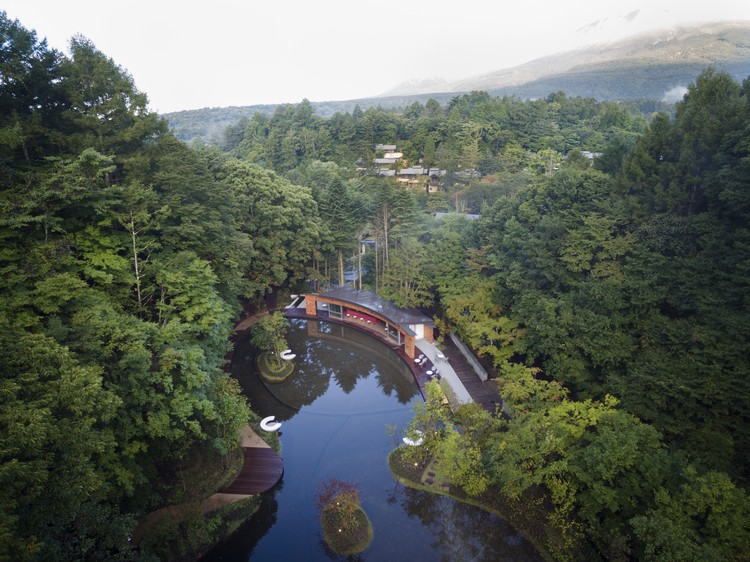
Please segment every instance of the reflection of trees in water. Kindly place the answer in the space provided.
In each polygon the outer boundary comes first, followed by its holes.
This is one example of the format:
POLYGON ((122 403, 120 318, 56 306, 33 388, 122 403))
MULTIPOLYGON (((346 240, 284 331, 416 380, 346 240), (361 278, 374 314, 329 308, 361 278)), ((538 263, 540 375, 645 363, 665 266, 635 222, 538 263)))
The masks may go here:
MULTIPOLYGON (((354 389, 358 380, 366 377, 373 373, 377 373, 376 380, 384 395, 389 396, 395 395, 400 403, 407 404, 419 390, 410 369, 396 352, 389 346, 370 335, 348 326, 326 322, 318 322, 319 339, 310 338, 308 342, 320 344, 325 353, 332 353, 336 358, 335 368, 324 368, 327 374, 333 374, 338 385, 348 394, 354 389), (339 342, 344 344, 344 350, 339 346, 339 342)), ((324 354, 319 360, 321 366, 329 362, 331 357, 324 354)))
POLYGON ((268 388, 277 397, 285 402, 298 408, 312 403, 326 392, 328 388, 330 377, 328 362, 321 359, 325 356, 325 351, 320 349, 319 340, 302 341, 309 336, 301 334, 298 325, 293 324, 291 329, 287 336, 288 341, 292 350, 297 356, 294 360, 295 366, 295 372, 286 382, 268 388))
POLYGON ((355 347, 349 346, 340 347, 336 341, 327 341, 325 336, 317 338, 309 336, 301 321, 293 321, 287 337, 290 347, 295 354, 295 373, 283 383, 266 385, 267 389, 276 399, 297 409, 311 404, 326 392, 332 379, 347 395, 355 388, 358 380, 367 377, 373 369, 373 363, 363 356, 362 352, 355 347))
POLYGON ((441 559, 446 561, 461 560, 493 561, 498 560, 531 561, 537 562, 543 560, 522 535, 504 520, 480 509, 439 495, 396 485, 388 498, 388 503, 397 503, 410 518, 418 518, 433 534, 434 540, 431 546, 437 551, 442 553, 441 559), (485 533, 477 533, 477 529, 484 529, 485 533))
POLYGON ((374 364, 356 350, 346 351, 337 347, 335 351, 336 367, 333 377, 339 387, 347 394, 351 393, 356 386, 358 380, 368 377, 374 368, 374 364))
POLYGON ((378 373, 377 377, 378 385, 382 390, 385 395, 390 396, 395 393, 398 400, 401 404, 407 404, 417 392, 413 375, 406 367, 401 374, 405 376, 395 376, 391 375, 387 376, 378 373))
POLYGON ((283 478, 273 489, 262 494, 262 499, 259 509, 234 532, 230 541, 218 545, 201 558, 201 562, 211 562, 223 560, 237 560, 242 559, 247 560, 251 558, 254 548, 276 523, 278 510, 278 503, 275 495, 280 492, 283 487, 283 478))
POLYGON ((326 556, 331 560, 339 562, 363 562, 365 559, 362 554, 351 555, 339 554, 333 551, 330 547, 325 541, 321 535, 319 540, 319 544, 321 548, 325 553, 326 556))
POLYGON ((436 524, 441 515, 436 503, 442 498, 436 494, 432 494, 410 488, 400 485, 396 485, 389 497, 389 503, 398 503, 407 515, 411 518, 418 518, 426 525, 430 527, 436 524))
POLYGON ((328 323, 324 324, 320 323, 319 328, 319 338, 307 340, 312 352, 313 364, 323 368, 325 373, 333 378, 338 386, 347 394, 352 392, 360 379, 368 377, 375 368, 374 364, 370 356, 372 352, 371 346, 372 338, 367 342, 361 339, 363 334, 340 325, 328 323), (342 348, 341 343, 345 344, 342 348))
POLYGON ((398 400, 401 404, 407 404, 418 392, 418 388, 412 372, 410 368, 393 349, 381 342, 376 342, 379 348, 379 360, 387 365, 387 369, 379 369, 377 378, 378 384, 385 395, 390 396, 395 393, 398 400), (388 372, 387 376, 381 373, 388 372))
POLYGON ((253 409, 262 416, 274 414, 279 421, 289 420, 301 407, 311 404, 327 391, 331 380, 347 394, 353 391, 358 381, 375 373, 378 386, 386 396, 396 396, 400 403, 407 404, 419 390, 409 368, 391 348, 370 336, 350 327, 328 323, 319 323, 319 337, 308 334, 306 321, 292 320, 287 338, 290 347, 295 355, 295 372, 287 381, 278 384, 264 383, 258 376, 254 363, 255 351, 245 337, 236 343, 231 372, 238 380, 253 409))

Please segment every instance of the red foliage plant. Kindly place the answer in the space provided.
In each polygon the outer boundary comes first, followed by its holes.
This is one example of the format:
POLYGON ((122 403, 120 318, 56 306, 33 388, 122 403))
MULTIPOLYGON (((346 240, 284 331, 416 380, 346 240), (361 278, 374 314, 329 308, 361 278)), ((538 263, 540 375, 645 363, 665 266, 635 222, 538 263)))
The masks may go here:
POLYGON ((322 484, 320 489, 317 494, 317 507, 322 510, 326 509, 328 506, 337 505, 350 505, 359 506, 360 492, 359 487, 355 484, 332 478, 330 478, 322 484))

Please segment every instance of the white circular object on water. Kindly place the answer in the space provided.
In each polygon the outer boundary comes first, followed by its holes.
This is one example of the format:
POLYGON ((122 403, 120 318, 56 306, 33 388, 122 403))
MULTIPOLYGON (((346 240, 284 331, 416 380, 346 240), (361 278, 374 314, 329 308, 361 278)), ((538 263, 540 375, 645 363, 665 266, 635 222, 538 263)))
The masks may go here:
POLYGON ((273 432, 277 431, 281 426, 281 422, 274 421, 276 416, 269 416, 261 420, 260 425, 261 428, 266 431, 273 432))
POLYGON ((296 356, 296 354, 293 354, 290 349, 288 349, 280 353, 280 358, 288 361, 294 359, 296 356))
POLYGON ((407 437, 403 437, 403 441, 406 445, 413 446, 418 446, 422 444, 423 442, 423 432, 419 430, 418 429, 415 433, 419 436, 416 440, 411 439, 407 437))

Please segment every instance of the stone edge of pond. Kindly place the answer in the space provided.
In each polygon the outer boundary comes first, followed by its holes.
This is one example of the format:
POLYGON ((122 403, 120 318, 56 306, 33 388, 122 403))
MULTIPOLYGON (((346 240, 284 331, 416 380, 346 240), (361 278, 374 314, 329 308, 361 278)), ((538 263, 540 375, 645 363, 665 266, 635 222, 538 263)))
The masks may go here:
MULTIPOLYGON (((445 488, 438 483, 428 484, 413 480, 408 474, 400 470, 395 458, 400 452, 401 447, 397 447, 388 456, 388 465, 392 475, 398 482, 410 488, 445 496, 457 501, 476 507, 497 516, 511 524, 528 542, 532 544, 542 558, 549 562, 554 562, 555 558, 551 554, 544 543, 521 521, 510 512, 499 509, 482 502, 480 498, 473 498, 462 495, 451 493, 450 488, 445 488)), ((536 521, 540 526, 546 529, 546 524, 540 521, 536 521)), ((422 468, 424 470, 431 463, 427 462, 422 468)))

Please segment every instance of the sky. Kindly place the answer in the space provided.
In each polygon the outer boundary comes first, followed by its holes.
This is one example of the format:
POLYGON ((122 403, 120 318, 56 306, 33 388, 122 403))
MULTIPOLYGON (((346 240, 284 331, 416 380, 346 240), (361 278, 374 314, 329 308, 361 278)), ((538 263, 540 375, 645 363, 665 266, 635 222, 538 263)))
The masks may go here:
POLYGON ((108 0, 4 0, 0 10, 47 40, 48 45, 67 53, 69 39, 79 33, 86 37, 132 76, 138 89, 148 95, 151 109, 161 113, 207 107, 345 100, 377 96, 408 80, 439 78, 450 80, 462 79, 522 64, 536 58, 651 30, 698 22, 733 20, 750 21, 750 3, 746 0, 716 0, 696 4, 682 0, 565 0, 458 0, 401 0, 397 2, 364 2, 357 0, 130 0, 121 3, 108 0))

